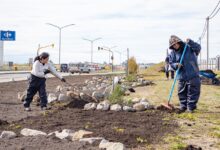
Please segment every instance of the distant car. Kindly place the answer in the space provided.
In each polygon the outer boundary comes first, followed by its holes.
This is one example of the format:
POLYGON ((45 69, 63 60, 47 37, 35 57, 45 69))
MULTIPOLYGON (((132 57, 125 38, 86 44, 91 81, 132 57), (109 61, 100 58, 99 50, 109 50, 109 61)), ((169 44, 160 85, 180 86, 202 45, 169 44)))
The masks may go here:
POLYGON ((91 70, 89 66, 83 65, 79 67, 80 73, 90 73, 91 70))
POLYGON ((80 71, 78 67, 77 66, 73 66, 69 68, 69 72, 73 74, 76 73, 80 73, 80 71))
POLYGON ((60 67, 60 72, 69 72, 68 64, 61 64, 60 67))

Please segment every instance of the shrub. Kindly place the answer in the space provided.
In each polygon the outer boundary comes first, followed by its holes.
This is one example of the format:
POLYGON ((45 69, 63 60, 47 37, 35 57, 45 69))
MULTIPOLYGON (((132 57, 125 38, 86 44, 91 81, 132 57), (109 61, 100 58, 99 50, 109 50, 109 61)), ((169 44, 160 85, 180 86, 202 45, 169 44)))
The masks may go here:
POLYGON ((111 104, 117 104, 115 103, 119 104, 122 104, 123 103, 123 99, 124 91, 121 87, 120 85, 116 85, 114 88, 113 92, 112 92, 108 98, 111 104))
POLYGON ((136 62, 136 59, 133 57, 132 57, 128 60, 128 64, 129 74, 136 74, 138 70, 138 66, 136 62))

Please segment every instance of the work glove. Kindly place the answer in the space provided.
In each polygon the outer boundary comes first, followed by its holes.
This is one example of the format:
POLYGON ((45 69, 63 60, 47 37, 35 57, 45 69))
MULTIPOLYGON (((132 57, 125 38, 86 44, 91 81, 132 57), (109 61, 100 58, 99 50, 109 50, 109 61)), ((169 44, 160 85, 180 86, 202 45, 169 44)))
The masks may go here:
POLYGON ((46 69, 44 72, 45 75, 51 72, 50 70, 46 69))
POLYGON ((62 82, 66 82, 66 81, 63 77, 61 80, 62 82))
POLYGON ((183 65, 179 63, 177 63, 177 65, 178 69, 184 68, 183 67, 183 65))

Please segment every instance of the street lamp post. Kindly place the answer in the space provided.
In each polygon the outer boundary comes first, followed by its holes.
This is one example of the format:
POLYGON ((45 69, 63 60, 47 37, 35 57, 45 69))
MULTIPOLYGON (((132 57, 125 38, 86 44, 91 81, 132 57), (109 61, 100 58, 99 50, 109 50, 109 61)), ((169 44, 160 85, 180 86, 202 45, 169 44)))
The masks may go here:
POLYGON ((67 27, 75 25, 76 24, 72 24, 66 25, 61 27, 50 23, 46 23, 46 24, 54 27, 58 29, 59 31, 59 64, 60 66, 61 58, 61 41, 62 35, 61 37, 62 33, 62 29, 67 27))
MULTIPOLYGON (((112 73, 115 70, 113 68, 115 66, 113 65, 113 60, 114 60, 114 52, 112 51, 111 48, 108 48, 108 47, 98 47, 98 50, 104 50, 109 52, 112 53, 111 59, 112 59, 112 73)), ((112 47, 113 49, 114 47, 112 47)), ((116 46, 115 46, 116 47, 116 46)))
POLYGON ((97 38, 92 40, 84 38, 83 39, 83 40, 88 41, 91 43, 91 64, 93 64, 93 45, 95 41, 102 39, 103 38, 98 37, 100 38, 97 38))

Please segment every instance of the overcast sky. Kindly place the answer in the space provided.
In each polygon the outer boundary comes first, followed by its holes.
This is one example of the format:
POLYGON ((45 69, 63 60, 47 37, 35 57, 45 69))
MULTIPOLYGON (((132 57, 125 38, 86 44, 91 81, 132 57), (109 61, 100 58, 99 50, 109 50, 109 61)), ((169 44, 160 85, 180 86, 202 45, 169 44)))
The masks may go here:
MULTIPOLYGON (((97 46, 117 46, 115 50, 123 52, 124 56, 128 47, 131 56, 135 56, 138 62, 143 62, 147 63, 164 61, 170 35, 175 34, 184 40, 189 37, 197 41, 203 29, 206 18, 211 12, 219 0, 186 0, 182 1, 166 0, 0 0, 0 30, 16 30, 16 41, 12 42, 5 42, 5 61, 23 62, 27 62, 29 57, 35 57, 38 44, 45 45, 55 43, 54 49, 50 48, 43 50, 51 53, 51 58, 54 62, 58 63, 58 30, 45 24, 46 22, 62 26, 73 23, 77 25, 62 30, 62 51, 61 62, 67 62, 90 61, 90 43, 81 39, 84 38, 89 38, 93 39, 101 36, 103 40, 97 41, 94 45, 94 61, 97 62, 109 61, 108 56, 108 52, 101 52, 97 50, 97 46)), ((213 57, 220 54, 220 13, 210 21, 210 56, 213 57)), ((203 52, 201 57, 205 58, 206 48, 205 37, 202 42, 203 52)), ((115 61, 119 64, 119 55, 115 52, 115 61)), ((123 61, 126 57, 122 57, 123 61)))

